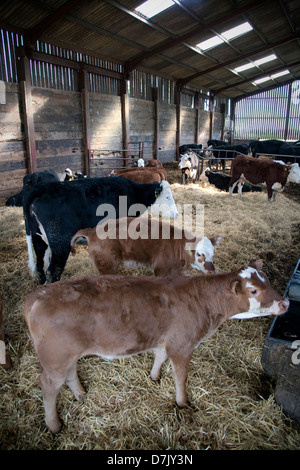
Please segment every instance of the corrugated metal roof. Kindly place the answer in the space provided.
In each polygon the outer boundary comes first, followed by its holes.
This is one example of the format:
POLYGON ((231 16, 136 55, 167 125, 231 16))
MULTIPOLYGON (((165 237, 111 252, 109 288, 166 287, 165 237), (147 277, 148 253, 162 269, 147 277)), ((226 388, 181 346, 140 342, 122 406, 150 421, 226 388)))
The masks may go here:
POLYGON ((46 40, 50 42, 67 44, 73 49, 88 51, 90 55, 96 54, 126 64, 128 69, 146 69, 156 75, 167 76, 184 84, 199 89, 209 89, 218 94, 220 89, 223 96, 236 97, 270 86, 269 81, 254 88, 252 81, 275 70, 289 68, 290 74, 277 79, 273 84, 280 84, 300 76, 300 3, 293 0, 276 0, 264 1, 238 0, 233 3, 226 0, 174 0, 174 5, 151 19, 140 21, 134 11, 142 0, 87 0, 81 3, 69 0, 2 0, 0 4, 0 26, 4 28, 15 27, 24 33, 34 32, 34 39, 46 40), (248 20, 253 28, 251 32, 202 53, 196 51, 195 46, 200 42, 233 27, 248 20), (248 61, 256 59, 273 52, 277 55, 277 59, 258 68, 250 69, 237 75, 231 72, 231 69, 248 61))

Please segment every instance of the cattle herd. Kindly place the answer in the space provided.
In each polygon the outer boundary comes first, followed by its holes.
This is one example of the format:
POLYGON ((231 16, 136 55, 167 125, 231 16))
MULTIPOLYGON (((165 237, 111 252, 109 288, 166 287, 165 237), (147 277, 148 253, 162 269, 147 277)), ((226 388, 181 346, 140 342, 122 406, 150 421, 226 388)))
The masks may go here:
MULTIPOLYGON (((249 318, 267 315, 281 315, 289 309, 289 302, 274 291, 262 269, 261 260, 228 273, 217 273, 213 262, 214 248, 221 243, 222 237, 198 237, 179 228, 169 220, 177 217, 178 213, 165 168, 158 160, 151 160, 134 168, 118 169, 105 177, 91 178, 78 174, 73 178, 67 170, 63 182, 52 169, 24 176, 22 191, 6 201, 8 206, 16 205, 23 207, 30 272, 38 277, 41 285, 26 297, 24 312, 25 319, 41 369, 40 382, 43 394, 46 424, 53 434, 60 431, 62 425, 56 410, 57 396, 62 385, 67 384, 77 400, 82 401, 85 393, 77 374, 77 360, 89 354, 111 359, 125 357, 151 350, 156 354, 150 376, 158 381, 162 364, 170 358, 176 387, 176 403, 181 407, 187 407, 186 382, 189 363, 195 348, 214 333, 218 327, 230 318, 249 318), (77 244, 85 244, 98 272, 98 276, 60 279, 70 253, 76 254, 77 244), (118 275, 119 265, 131 266, 141 264, 153 270, 154 276, 134 277, 118 275), (166 217, 169 221, 161 221, 160 216, 166 217), (151 217, 147 213, 159 216, 151 217)), ((179 169, 192 180, 204 178, 231 195, 237 187, 239 192, 261 190, 261 185, 266 184, 269 201, 290 182, 300 183, 300 170, 297 161, 271 159, 258 157, 258 153, 279 155, 284 150, 281 144, 274 153, 275 145, 259 141, 234 147, 220 141, 208 141, 207 150, 196 144, 181 147, 179 169), (229 157, 232 161, 231 176, 206 169, 200 176, 199 161, 208 157, 212 160, 223 159, 223 170, 229 157)), ((0 340, 4 344, 1 309, 0 314, 0 340)), ((300 149, 299 141, 292 148, 300 149)))

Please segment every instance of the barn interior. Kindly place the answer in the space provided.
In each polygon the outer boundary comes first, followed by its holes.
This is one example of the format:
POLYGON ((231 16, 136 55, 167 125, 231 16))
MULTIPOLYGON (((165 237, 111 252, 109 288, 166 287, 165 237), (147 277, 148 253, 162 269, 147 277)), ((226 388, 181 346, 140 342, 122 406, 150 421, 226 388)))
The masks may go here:
MULTIPOLYGON (((12 450, 213 450, 295 450, 300 448, 299 423, 286 414, 275 398, 275 383, 266 376, 261 361, 266 336, 274 319, 269 317, 227 322, 194 352, 187 383, 190 407, 180 410, 175 404, 171 364, 166 362, 160 383, 151 382, 152 352, 113 361, 88 356, 78 362, 79 375, 88 393, 84 404, 77 403, 68 389, 64 388, 59 395, 58 408, 65 425, 55 439, 44 424, 44 412, 36 355, 23 317, 24 297, 38 285, 38 280, 30 277, 27 265, 28 258, 22 207, 6 207, 6 199, 21 189, 24 175, 51 168, 64 175, 66 167, 91 177, 107 176, 112 169, 128 165, 139 158, 160 160, 165 167, 176 204, 200 204, 204 209, 204 232, 206 236, 222 235, 225 239, 215 253, 215 264, 219 272, 229 272, 256 259, 263 259, 265 272, 276 290, 283 295, 300 255, 300 203, 299 184, 290 183, 273 203, 268 202, 265 191, 232 196, 201 180, 182 184, 182 174, 178 166, 181 144, 199 144, 204 149, 210 139, 224 140, 231 144, 248 143, 252 140, 279 139, 290 144, 300 139, 300 31, 300 6, 296 0, 257 1, 241 0, 166 0, 147 5, 137 0, 42 0, 3 0, 0 5, 1 48, 0 53, 0 234, 1 284, 6 351, 13 365, 8 370, 0 366, 1 409, 0 448, 12 450)), ((98 275, 84 246, 69 260, 62 278, 98 275)), ((120 275, 152 276, 147 269, 121 268, 120 275)), ((230 175, 232 158, 228 158, 225 172, 230 175)), ((209 158, 202 161, 208 167, 209 158)))

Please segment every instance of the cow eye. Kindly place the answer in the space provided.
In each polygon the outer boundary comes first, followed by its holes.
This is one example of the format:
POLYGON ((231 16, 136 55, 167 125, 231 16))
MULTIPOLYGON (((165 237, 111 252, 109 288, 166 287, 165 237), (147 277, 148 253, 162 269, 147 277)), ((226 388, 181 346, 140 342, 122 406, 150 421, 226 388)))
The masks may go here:
POLYGON ((257 293, 257 289, 254 289, 249 292, 254 295, 257 293))

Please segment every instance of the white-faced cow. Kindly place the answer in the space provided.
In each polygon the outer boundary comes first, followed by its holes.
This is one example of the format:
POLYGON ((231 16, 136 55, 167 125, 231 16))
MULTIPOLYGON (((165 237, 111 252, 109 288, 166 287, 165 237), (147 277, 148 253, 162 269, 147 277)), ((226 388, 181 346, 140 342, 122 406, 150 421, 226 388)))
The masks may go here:
POLYGON ((288 182, 300 183, 300 169, 298 164, 296 163, 289 165, 271 160, 255 158, 248 156, 239 155, 232 161, 232 174, 229 186, 229 195, 232 195, 234 187, 239 183, 239 194, 242 195, 242 183, 245 181, 253 185, 266 185, 269 202, 273 197, 273 201, 275 200, 276 192, 281 192, 288 182))
POLYGON ((196 237, 190 232, 154 218, 138 217, 140 218, 131 218, 111 219, 100 224, 95 228, 80 229, 73 237, 71 241, 72 253, 76 251, 76 243, 88 243, 88 252, 100 274, 116 274, 120 265, 130 266, 142 265, 151 268, 156 276, 185 273, 190 272, 194 268, 204 273, 216 271, 213 264, 214 246, 219 245, 222 240, 221 236, 209 238, 205 237, 196 237))
POLYGON ((154 381, 159 379, 161 367, 168 357, 171 361, 176 388, 176 401, 179 407, 187 407, 186 381, 189 363, 194 351, 202 341, 208 338, 229 318, 249 318, 267 315, 280 315, 288 309, 290 303, 273 290, 266 276, 260 271, 261 263, 257 262, 252 266, 245 266, 231 273, 222 274, 164 277, 143 277, 109 276, 65 280, 39 287, 27 296, 24 309, 25 320, 29 330, 42 371, 40 380, 44 401, 46 424, 53 433, 59 432, 62 425, 57 413, 56 406, 57 396, 62 384, 67 383, 77 400, 82 401, 85 393, 77 374, 77 360, 88 355, 97 355, 105 358, 116 359, 152 350, 156 353, 150 376, 154 381))
POLYGON ((169 184, 165 180, 161 183, 140 184, 123 177, 84 178, 79 180, 37 185, 29 194, 24 203, 24 215, 29 258, 29 267, 32 273, 38 271, 41 283, 58 281, 65 266, 71 249, 70 242, 73 235, 81 228, 95 227, 99 221, 105 217, 110 218, 117 218, 121 216, 137 216, 146 210, 175 218, 178 214, 169 184), (35 264, 33 249, 36 255, 36 262, 35 264))
POLYGON ((183 185, 185 182, 185 176, 189 176, 187 177, 194 181, 195 181, 198 175, 199 171, 199 158, 196 153, 192 152, 188 152, 183 155, 181 155, 180 160, 178 166, 181 169, 183 178, 183 185))

